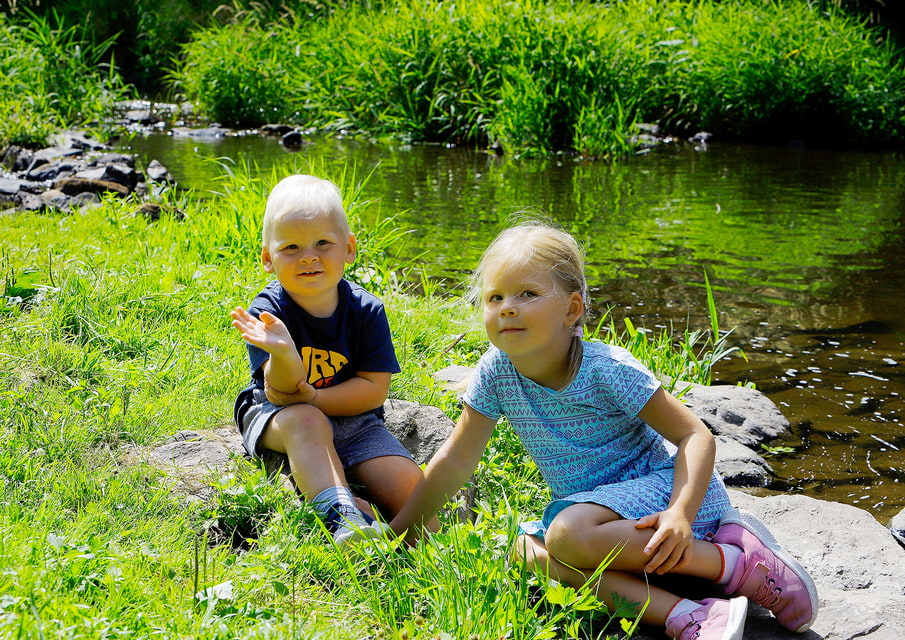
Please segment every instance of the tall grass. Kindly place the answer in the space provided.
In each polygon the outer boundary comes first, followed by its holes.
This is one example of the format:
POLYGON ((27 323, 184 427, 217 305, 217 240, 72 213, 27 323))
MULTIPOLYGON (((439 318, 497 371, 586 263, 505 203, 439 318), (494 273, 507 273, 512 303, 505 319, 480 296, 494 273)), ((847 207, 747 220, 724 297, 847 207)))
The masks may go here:
POLYGON ((171 71, 171 80, 211 115, 235 124, 251 125, 279 117, 303 125, 445 143, 496 144, 516 153, 543 154, 568 151, 594 156, 618 156, 632 150, 638 122, 656 122, 681 136, 702 128, 728 138, 764 141, 806 138, 825 144, 871 145, 900 144, 905 134, 905 76, 899 55, 886 40, 878 44, 871 29, 840 12, 808 3, 625 0, 617 3, 592 3, 557 0, 418 2, 407 0, 393 5, 353 3, 313 20, 301 15, 269 24, 248 20, 199 30, 183 51, 183 61, 171 71), (254 108, 234 104, 238 95, 254 108))
MULTIPOLYGON (((268 278, 259 265, 259 225, 267 192, 289 172, 324 172, 293 158, 267 175, 245 165, 225 165, 214 197, 166 194, 186 215, 150 220, 135 212, 136 202, 110 198, 97 207, 74 213, 21 214, 4 217, 0 263, 0 438, 0 627, 0 637, 80 638, 105 636, 223 638, 241 637, 532 638, 620 636, 623 611, 607 611, 587 592, 549 585, 543 576, 528 575, 507 561, 516 521, 534 517, 547 495, 537 471, 506 424, 501 425, 476 474, 477 520, 460 523, 449 511, 443 532, 410 549, 378 548, 349 555, 330 546, 313 512, 255 464, 238 459, 204 479, 210 499, 192 502, 174 492, 172 480, 141 462, 141 452, 180 431, 209 429, 231 423, 232 399, 248 378, 245 350, 226 314, 235 304, 247 304, 268 278)), ((340 185, 367 264, 354 264, 349 272, 385 297, 403 372, 394 378, 391 395, 437 405, 455 417, 458 403, 432 380, 431 373, 451 363, 473 365, 487 344, 472 310, 429 289, 420 296, 408 294, 392 249, 401 232, 368 196, 367 176, 350 168, 327 176, 340 185)))
POLYGON ((29 15, 27 21, 12 22, 0 13, 0 114, 0 149, 9 144, 36 146, 46 144, 48 136, 61 127, 93 125, 99 127, 111 116, 113 103, 127 96, 129 91, 111 65, 103 61, 112 41, 94 43, 79 25, 63 25, 56 14, 45 17, 29 15))

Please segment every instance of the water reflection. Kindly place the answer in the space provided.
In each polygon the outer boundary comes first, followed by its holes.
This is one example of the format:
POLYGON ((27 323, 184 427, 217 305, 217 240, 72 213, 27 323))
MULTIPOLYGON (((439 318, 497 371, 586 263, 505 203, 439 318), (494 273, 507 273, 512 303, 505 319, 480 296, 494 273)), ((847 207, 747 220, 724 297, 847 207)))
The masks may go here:
MULTIPOLYGON (((892 154, 833 153, 714 144, 702 151, 687 147, 666 149, 614 165, 563 160, 524 161, 443 147, 375 145, 349 140, 319 140, 294 154, 301 167, 306 160, 329 169, 350 162, 365 171, 380 165, 369 184, 368 195, 380 198, 383 213, 403 212, 398 223, 417 229, 403 255, 425 254, 425 269, 451 289, 459 286, 489 240, 512 215, 524 211, 552 217, 572 231, 585 244, 595 304, 648 329, 708 326, 703 274, 705 269, 714 288, 722 327, 733 328, 733 340, 748 356, 724 362, 717 371, 718 383, 753 382, 781 407, 793 426, 792 434, 778 445, 793 447, 795 454, 771 459, 779 487, 862 506, 884 521, 905 507, 905 427, 905 229, 905 157, 892 154)), ((157 135, 132 141, 135 152, 165 163, 181 185, 203 191, 211 188, 220 170, 211 160, 218 157, 249 160, 265 171, 288 154, 276 141, 251 136, 206 142, 157 135)))

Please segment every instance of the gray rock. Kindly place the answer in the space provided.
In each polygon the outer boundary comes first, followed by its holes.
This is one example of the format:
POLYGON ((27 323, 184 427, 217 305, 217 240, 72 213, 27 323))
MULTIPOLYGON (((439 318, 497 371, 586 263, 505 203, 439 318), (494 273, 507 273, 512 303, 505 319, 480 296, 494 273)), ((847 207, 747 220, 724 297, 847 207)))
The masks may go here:
POLYGON ((103 143, 88 137, 84 132, 78 131, 64 131, 51 136, 51 142, 55 147, 76 149, 86 151, 96 151, 108 149, 107 145, 103 143))
POLYGON ((146 169, 146 172, 148 180, 154 183, 175 183, 167 168, 155 159, 151 161, 146 169))
POLYGON ((27 171, 31 171, 44 164, 63 159, 69 159, 83 156, 84 152, 82 149, 70 147, 49 147, 35 152, 30 156, 27 171))
POLYGON ((108 152, 92 157, 89 164, 92 166, 102 166, 108 164, 120 164, 125 165, 131 168, 135 168, 135 157, 128 154, 116 152, 108 152))
POLYGON ((282 145, 288 148, 297 148, 302 146, 307 143, 300 131, 291 131, 281 136, 280 140, 282 145))
POLYGON ((762 393, 754 389, 736 386, 714 386, 710 387, 694 384, 680 397, 686 404, 711 430, 714 434, 727 436, 744 445, 751 447, 784 434, 789 431, 789 423, 774 403, 762 393))
POLYGON ((757 497, 735 490, 729 490, 734 505, 752 512, 766 524, 779 542, 807 568, 817 586, 821 609, 813 628, 805 635, 785 632, 767 617, 762 622, 750 621, 745 638, 757 639, 776 638, 800 638, 898 640, 905 636, 905 552, 883 526, 866 511, 853 506, 823 501, 799 495, 776 495, 757 497))
MULTIPOLYGON (((113 192, 123 196, 134 193, 143 198, 149 194, 144 175, 135 169, 135 157, 127 154, 108 151, 108 147, 78 132, 62 132, 52 137, 55 145, 35 152, 15 146, 0 148, 0 162, 11 169, 13 174, 0 173, 0 204, 13 205, 11 209, 4 209, 4 216, 18 211, 71 210, 99 200, 99 194, 113 192)), ((174 182, 167 169, 155 160, 149 164, 150 180, 158 186, 154 193, 159 193, 166 185, 174 182)), ((201 132, 202 137, 211 132, 201 132)))
POLYGON ((715 466, 727 485, 733 486, 764 487, 768 485, 772 478, 772 470, 765 460, 751 449, 734 440, 727 436, 715 436, 717 448, 715 466))
POLYGON ((77 160, 67 159, 62 159, 41 164, 31 169, 25 173, 25 177, 30 181, 45 182, 73 176, 77 172, 85 168, 85 163, 77 160))
POLYGON ((782 544, 807 567, 818 586, 834 588, 845 591, 874 590, 905 597, 905 552, 885 528, 865 510, 849 505, 824 501, 800 495, 781 494, 759 497, 737 490, 729 490, 734 505, 752 512, 764 521, 782 544))
POLYGON ((130 191, 134 190, 139 181, 140 175, 130 165, 113 162, 95 168, 79 171, 74 177, 80 179, 110 182, 122 185, 130 191))
POLYGON ((12 197, 19 193, 25 184, 26 182, 18 179, 0 178, 0 196, 5 196, 12 197))
POLYGON ((391 398, 384 404, 386 428, 413 454, 418 464, 426 463, 452 432, 454 424, 439 408, 391 398))
POLYGON ((70 197, 61 191, 56 189, 49 189, 37 195, 28 194, 23 197, 20 207, 21 210, 37 212, 43 212, 49 210, 55 210, 68 211, 70 207, 70 197))
POLYGON ((177 127, 172 129, 172 135, 175 137, 186 137, 201 140, 208 140, 212 141, 222 139, 232 131, 215 125, 204 128, 177 127))
POLYGON ((10 145, 4 149, 0 155, 0 162, 3 166, 15 171, 21 171, 28 167, 33 151, 14 145, 10 145))
POLYGON ((18 210, 30 212, 41 212, 47 209, 47 204, 40 195, 27 193, 20 196, 19 199, 19 203, 18 210))

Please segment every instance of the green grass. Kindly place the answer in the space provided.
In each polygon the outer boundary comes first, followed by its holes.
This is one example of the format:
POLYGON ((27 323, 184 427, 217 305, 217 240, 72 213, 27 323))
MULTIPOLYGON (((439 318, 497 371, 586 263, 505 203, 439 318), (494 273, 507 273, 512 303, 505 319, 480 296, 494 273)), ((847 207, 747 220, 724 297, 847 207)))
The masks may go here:
POLYGON ((432 142, 484 145, 496 142, 509 152, 536 155, 570 151, 593 157, 617 157, 633 151, 637 122, 656 122, 678 136, 705 129, 726 139, 783 142, 804 137, 817 144, 868 146, 901 144, 905 130, 905 75, 899 53, 879 33, 832 7, 804 2, 637 0, 598 3, 551 0, 423 2, 411 0, 391 5, 350 3, 316 19, 303 15, 270 23, 251 17, 196 31, 169 75, 174 86, 214 118, 238 126, 251 126, 278 119, 327 129, 432 142))
MULTIPOLYGON (((411 549, 376 549, 362 554, 339 552, 327 542, 312 511, 256 466, 239 458, 206 479, 212 499, 193 503, 172 492, 166 475, 140 463, 138 452, 181 430, 211 429, 231 422, 233 397, 248 379, 245 348, 226 316, 235 304, 247 304, 268 279, 259 264, 259 223, 268 189, 290 171, 321 171, 292 158, 268 175, 240 165, 225 165, 213 199, 190 194, 162 196, 186 213, 151 221, 135 212, 136 202, 110 198, 99 207, 74 213, 19 214, 3 217, 0 317, 0 495, 0 637, 40 638, 153 637, 497 638, 597 637, 608 618, 623 619, 624 611, 607 612, 587 593, 546 585, 546 581, 510 565, 507 554, 517 520, 533 518, 548 496, 537 471, 505 423, 488 449, 475 476, 479 515, 474 523, 461 523, 446 513, 444 531, 411 549)), ((438 405, 455 418, 455 398, 432 380, 431 373, 450 364, 473 365, 487 344, 474 312, 457 299, 447 299, 425 282, 419 296, 407 290, 406 265, 394 262, 392 247, 402 233, 368 196, 367 177, 350 169, 328 177, 341 186, 367 264, 355 263, 349 272, 385 298, 403 371, 393 379, 392 396, 438 405)), ((685 379, 706 377, 710 358, 698 355, 695 363, 664 338, 654 350, 642 344, 636 351, 654 367, 685 379)), ((617 621, 608 633, 623 633, 617 621)), ((635 337, 615 337, 630 345, 635 337)))

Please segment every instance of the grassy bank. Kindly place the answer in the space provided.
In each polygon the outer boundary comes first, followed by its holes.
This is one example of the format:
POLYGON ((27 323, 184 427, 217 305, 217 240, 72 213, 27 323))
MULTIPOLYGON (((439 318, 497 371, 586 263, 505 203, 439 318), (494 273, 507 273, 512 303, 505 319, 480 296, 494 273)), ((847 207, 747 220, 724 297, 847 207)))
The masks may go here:
MULTIPOLYGON (((544 638, 569 630, 589 636, 607 619, 593 599, 563 588, 541 589, 543 581, 509 566, 505 556, 517 520, 535 517, 544 497, 539 477, 508 429, 501 427, 476 476, 479 513, 476 522, 459 524, 449 516, 443 533, 407 552, 376 549, 362 555, 338 552, 327 543, 311 511, 253 465, 240 460, 208 477, 213 499, 193 504, 171 493, 165 477, 137 461, 136 450, 162 442, 180 430, 208 429, 231 423, 232 400, 247 378, 245 348, 227 321, 228 309, 248 302, 267 280, 258 263, 258 229, 266 192, 286 172, 319 168, 286 165, 265 176, 240 166, 224 172, 214 199, 168 195, 186 214, 152 221, 135 213, 135 203, 110 198, 99 207, 71 214, 22 214, 4 217, 0 270, 0 387, 0 527, 0 637, 40 638, 153 637, 229 638, 233 637, 544 638)), ((430 373, 450 364, 473 364, 487 343, 471 312, 458 300, 407 292, 390 247, 397 232, 391 220, 380 218, 362 177, 351 172, 328 176, 342 185, 363 253, 348 274, 385 297, 403 372, 394 378, 392 396, 436 404, 455 417, 455 400, 432 381, 430 373)), ((651 336, 631 329, 610 337, 628 344, 657 371, 706 382, 709 362, 720 346, 705 341, 690 347, 693 337, 651 336)))
POLYGON ((627 0, 601 3, 560 0, 499 0, 303 3, 293 10, 266 2, 215 9, 209 0, 183 1, 156 10, 152 3, 135 3, 122 19, 139 34, 133 51, 122 61, 110 55, 121 36, 100 37, 108 25, 97 6, 81 14, 76 3, 41 16, 27 13, 28 3, 12 16, 0 13, 0 108, 9 116, 0 120, 0 144, 41 145, 58 127, 105 125, 114 102, 137 93, 121 77, 147 76, 152 67, 166 77, 170 91, 196 104, 203 115, 228 126, 252 127, 271 122, 427 142, 498 146, 510 153, 541 155, 570 151, 592 157, 617 157, 635 149, 638 123, 657 123, 664 132, 682 136, 704 129, 725 139, 784 143, 805 138, 811 146, 899 147, 905 140, 905 75, 901 57, 885 35, 839 10, 840 2, 627 0))
POLYGON ((213 119, 235 126, 252 126, 273 121, 427 141, 501 145, 511 152, 539 154, 573 151, 592 156, 615 156, 632 150, 636 122, 657 123, 679 136, 703 129, 727 139, 782 142, 806 137, 813 144, 871 146, 901 144, 905 135, 905 77, 900 59, 891 44, 877 44, 876 34, 840 12, 808 2, 633 0, 609 3, 526 0, 515 2, 463 0, 440 3, 409 0, 391 5, 351 3, 326 16, 297 15, 273 24, 248 15, 228 24, 197 31, 171 75, 176 87, 213 119))

